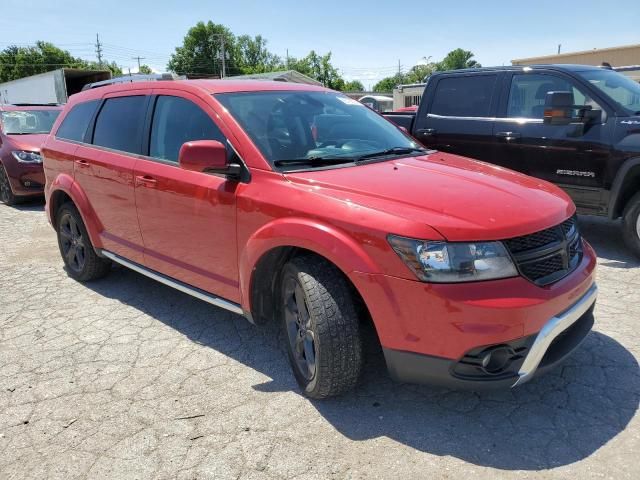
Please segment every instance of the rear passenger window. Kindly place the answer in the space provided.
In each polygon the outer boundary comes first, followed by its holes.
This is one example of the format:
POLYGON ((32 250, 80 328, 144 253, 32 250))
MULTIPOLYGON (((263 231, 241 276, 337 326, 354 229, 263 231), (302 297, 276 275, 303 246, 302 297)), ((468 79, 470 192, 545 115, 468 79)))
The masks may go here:
POLYGON ((59 138, 82 142, 89 124, 100 100, 94 100, 75 105, 64 118, 56 133, 56 137, 59 138))
POLYGON ((149 156, 157 158, 177 162, 180 149, 185 142, 197 140, 215 140, 225 143, 226 139, 212 119, 199 107, 190 101, 180 97, 166 96, 159 96, 156 103, 152 124, 149 156))
POLYGON ((141 153, 141 135, 144 125, 145 109, 147 97, 143 96, 114 97, 106 100, 97 117, 92 144, 122 151, 137 154, 141 153))
POLYGON ((437 84, 433 102, 430 113, 443 116, 476 117, 488 117, 490 113, 491 102, 497 77, 497 75, 466 75, 466 76, 443 78, 437 84))

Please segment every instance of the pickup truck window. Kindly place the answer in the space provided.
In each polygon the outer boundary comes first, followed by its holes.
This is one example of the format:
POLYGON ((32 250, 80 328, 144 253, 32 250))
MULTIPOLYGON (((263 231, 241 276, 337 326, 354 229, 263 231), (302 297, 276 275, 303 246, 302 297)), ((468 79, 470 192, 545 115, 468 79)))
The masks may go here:
MULTIPOLYGON (((230 112, 246 132, 267 160, 273 165, 293 160, 322 160, 322 166, 343 163, 347 160, 356 160, 364 156, 371 158, 372 154, 403 149, 417 149, 418 145, 391 123, 359 102, 343 95, 331 92, 289 91, 263 91, 219 94, 215 96, 230 112)), ((394 155, 388 152, 386 156, 394 155)))
POLYGON ((89 124, 99 103, 99 100, 94 100, 77 104, 71 109, 62 122, 56 133, 56 137, 73 141, 82 142, 89 124))
POLYGON ((614 71, 603 69, 595 69, 576 72, 582 77, 615 102, 624 110, 629 114, 640 114, 640 85, 624 75, 614 71))
POLYGON ((137 154, 141 153, 141 137, 144 121, 146 96, 138 95, 112 98, 106 100, 97 117, 94 134, 93 144, 121 151, 137 154))
POLYGON ((595 109, 601 110, 601 107, 567 80, 559 76, 546 74, 517 74, 513 76, 511 85, 507 110, 507 116, 513 118, 543 119, 546 95, 551 91, 568 91, 573 93, 574 99, 574 105, 590 105, 595 109))
POLYGON ((186 142, 197 140, 216 140, 225 143, 226 139, 212 119, 199 107, 190 101, 180 97, 168 96, 159 96, 156 102, 152 123, 149 156, 174 162, 178 162, 178 156, 181 146, 186 142))
POLYGON ((496 81, 498 75, 464 75, 466 76, 448 77, 440 79, 437 84, 431 109, 432 114, 443 116, 466 117, 488 117, 490 113, 490 107, 496 81))

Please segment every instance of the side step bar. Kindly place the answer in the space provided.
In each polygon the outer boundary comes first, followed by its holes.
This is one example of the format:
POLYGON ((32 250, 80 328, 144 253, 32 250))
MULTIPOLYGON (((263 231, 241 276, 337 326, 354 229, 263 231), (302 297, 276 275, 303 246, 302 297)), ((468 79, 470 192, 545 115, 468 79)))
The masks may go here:
POLYGON ((118 255, 106 250, 101 250, 99 254, 113 261, 139 273, 180 291, 211 304, 225 309, 237 314, 245 315, 240 305, 216 296, 197 288, 171 278, 158 272, 156 272, 136 263, 130 261, 118 255))

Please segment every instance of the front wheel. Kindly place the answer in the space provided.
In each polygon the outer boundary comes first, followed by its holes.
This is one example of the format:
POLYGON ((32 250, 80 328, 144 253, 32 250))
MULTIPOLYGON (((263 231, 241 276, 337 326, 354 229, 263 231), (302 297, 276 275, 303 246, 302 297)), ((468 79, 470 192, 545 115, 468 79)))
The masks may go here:
POLYGON ((294 258, 285 265, 281 277, 280 291, 282 320, 287 342, 288 355, 296 380, 306 395, 312 398, 324 398, 340 394, 354 387, 358 380, 362 365, 362 345, 358 318, 351 288, 344 276, 335 266, 320 258, 309 256, 294 258))
POLYGON ((109 272, 111 265, 110 261, 100 257, 96 253, 80 214, 75 206, 71 203, 66 203, 60 207, 56 216, 56 227, 60 252, 69 275, 73 278, 81 282, 89 281, 103 277, 109 272))
POLYGON ((14 195, 7 175, 3 165, 0 164, 0 201, 8 205, 14 205, 18 202, 18 198, 14 195))
POLYGON ((626 244, 633 252, 636 256, 640 257, 640 192, 633 196, 626 206, 623 215, 623 230, 624 240, 626 244))

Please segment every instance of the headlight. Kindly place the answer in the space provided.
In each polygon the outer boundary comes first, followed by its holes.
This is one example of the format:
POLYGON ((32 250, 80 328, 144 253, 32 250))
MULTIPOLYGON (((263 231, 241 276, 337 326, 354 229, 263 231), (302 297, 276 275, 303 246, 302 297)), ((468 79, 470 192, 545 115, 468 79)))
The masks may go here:
POLYGON ((12 151, 13 156, 18 162, 23 163, 42 163, 42 159, 41 155, 35 152, 18 150, 16 151, 12 151))
POLYGON ((419 279, 426 282, 441 283, 467 282, 511 277, 519 275, 504 245, 500 242, 456 243, 451 243, 440 241, 425 241, 389 235, 388 240, 394 250, 419 279))

